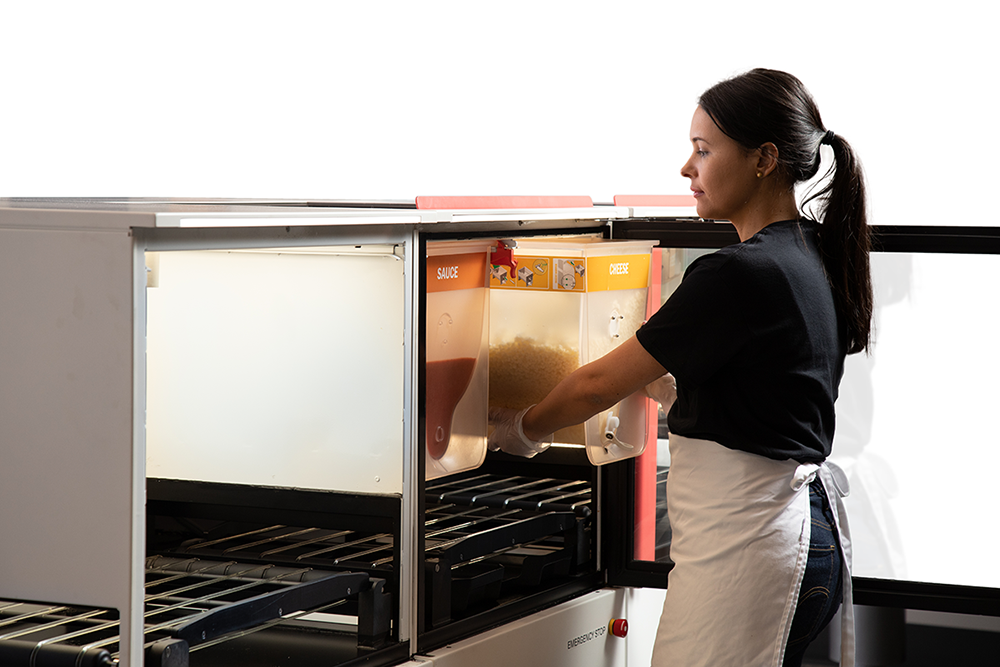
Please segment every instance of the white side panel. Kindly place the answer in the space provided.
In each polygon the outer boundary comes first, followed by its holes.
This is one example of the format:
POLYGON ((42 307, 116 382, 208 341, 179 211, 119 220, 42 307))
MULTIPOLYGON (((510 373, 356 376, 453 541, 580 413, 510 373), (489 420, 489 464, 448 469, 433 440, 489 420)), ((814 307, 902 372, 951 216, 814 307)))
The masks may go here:
POLYGON ((626 588, 629 629, 627 638, 628 648, 628 667, 648 667, 651 663, 652 652, 666 591, 662 589, 646 588, 626 588))
POLYGON ((158 252, 147 297, 147 475, 155 477, 368 493, 402 493, 404 306, 404 262, 387 248, 363 255, 352 247, 337 251, 284 252, 266 251, 158 252))
MULTIPOLYGON (((132 240, 126 229, 69 231, 52 228, 46 230, 0 229, 0 446, 3 454, 0 477, 0 597, 116 608, 121 612, 124 633, 130 633, 135 567, 132 542, 144 543, 143 499, 133 495, 133 299, 132 240)), ((129 665, 130 642, 124 642, 122 664, 129 665)), ((135 595, 141 595, 142 577, 137 578, 135 595)), ((141 620, 141 604, 134 610, 141 620)))
POLYGON ((603 667, 625 667, 627 638, 620 638, 610 634, 607 627, 612 619, 625 617, 625 591, 621 589, 603 589, 430 653, 427 657, 435 667, 501 667, 539 665, 550 667, 578 667, 582 665, 599 665, 603 667))

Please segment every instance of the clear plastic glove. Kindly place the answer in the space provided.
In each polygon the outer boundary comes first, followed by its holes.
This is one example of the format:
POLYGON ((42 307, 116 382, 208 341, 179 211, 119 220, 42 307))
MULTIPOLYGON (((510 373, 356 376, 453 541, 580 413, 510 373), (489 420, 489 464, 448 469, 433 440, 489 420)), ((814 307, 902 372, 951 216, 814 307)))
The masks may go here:
POLYGON ((494 428, 488 439, 488 448, 492 451, 500 450, 506 453, 529 458, 551 446, 553 435, 539 441, 532 441, 524 435, 522 424, 523 417, 532 406, 519 411, 514 409, 489 407, 488 418, 489 422, 494 428))
POLYGON ((667 373, 645 387, 645 391, 647 396, 659 402, 663 407, 664 412, 668 412, 677 396, 677 390, 676 379, 669 373, 667 373))

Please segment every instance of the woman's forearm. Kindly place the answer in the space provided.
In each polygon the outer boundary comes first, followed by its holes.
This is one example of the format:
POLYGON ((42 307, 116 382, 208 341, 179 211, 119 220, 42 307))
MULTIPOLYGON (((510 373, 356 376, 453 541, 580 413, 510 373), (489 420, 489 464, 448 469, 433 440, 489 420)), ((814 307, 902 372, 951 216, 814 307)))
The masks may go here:
POLYGON ((627 396, 643 388, 667 371, 632 337, 607 355, 578 369, 564 379, 540 402, 523 417, 522 426, 525 436, 533 440, 538 440, 562 428, 581 423, 590 417, 614 405, 627 396))

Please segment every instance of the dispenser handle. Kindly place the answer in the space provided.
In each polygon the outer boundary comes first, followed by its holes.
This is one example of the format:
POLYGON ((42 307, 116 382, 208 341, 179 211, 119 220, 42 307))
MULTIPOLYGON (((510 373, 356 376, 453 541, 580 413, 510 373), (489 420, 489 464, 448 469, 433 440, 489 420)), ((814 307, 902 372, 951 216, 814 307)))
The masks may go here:
POLYGON ((619 417, 613 414, 609 414, 606 422, 604 434, 605 442, 606 440, 605 446, 612 444, 614 444, 625 449, 631 450, 635 449, 632 445, 619 440, 616 435, 617 430, 620 425, 620 421, 619 417))

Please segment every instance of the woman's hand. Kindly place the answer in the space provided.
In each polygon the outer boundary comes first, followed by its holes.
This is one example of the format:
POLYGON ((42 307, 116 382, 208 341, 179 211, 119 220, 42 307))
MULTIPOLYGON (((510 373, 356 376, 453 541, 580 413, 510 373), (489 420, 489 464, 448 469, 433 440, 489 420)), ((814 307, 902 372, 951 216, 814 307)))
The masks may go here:
POLYGON ((523 430, 522 421, 524 416, 534 405, 519 411, 512 409, 490 407, 488 414, 488 421, 494 428, 488 439, 488 448, 492 451, 502 450, 506 453, 530 458, 549 447, 553 439, 552 434, 538 441, 534 441, 526 437, 523 430))
POLYGON ((676 379, 669 372, 646 386, 645 391, 647 396, 657 401, 662 405, 664 412, 668 412, 677 396, 677 390, 676 379))

